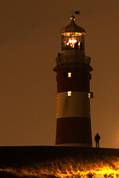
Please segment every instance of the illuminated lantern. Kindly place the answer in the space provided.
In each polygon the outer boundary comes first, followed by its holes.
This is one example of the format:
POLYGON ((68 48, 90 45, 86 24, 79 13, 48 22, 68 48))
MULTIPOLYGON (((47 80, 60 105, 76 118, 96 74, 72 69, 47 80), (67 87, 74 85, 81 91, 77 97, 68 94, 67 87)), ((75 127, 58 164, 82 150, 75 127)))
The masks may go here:
POLYGON ((84 29, 75 23, 75 16, 70 16, 70 22, 63 30, 61 34, 61 51, 58 55, 56 59, 56 66, 53 68, 56 73, 57 85, 56 108, 56 117, 57 121, 56 136, 56 144, 59 145, 79 146, 90 147, 92 146, 91 121, 90 110, 90 101, 92 94, 90 91, 90 83, 92 67, 90 65, 90 57, 85 55, 85 35, 86 33, 84 29))
POLYGON ((70 19, 70 24, 66 26, 62 33, 62 50, 69 49, 75 49, 73 48, 77 49, 84 50, 84 37, 86 33, 84 29, 81 27, 77 25, 76 25, 75 21, 75 17, 73 16, 71 16, 70 19))

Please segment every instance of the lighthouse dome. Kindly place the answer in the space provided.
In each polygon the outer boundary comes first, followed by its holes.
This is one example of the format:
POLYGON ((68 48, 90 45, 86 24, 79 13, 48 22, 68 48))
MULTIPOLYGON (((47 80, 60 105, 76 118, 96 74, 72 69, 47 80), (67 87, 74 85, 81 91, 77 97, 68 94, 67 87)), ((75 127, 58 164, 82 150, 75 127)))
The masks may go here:
POLYGON ((75 18, 76 17, 72 16, 70 18, 70 23, 63 29, 63 33, 68 32, 73 32, 86 33, 85 29, 75 23, 75 18))

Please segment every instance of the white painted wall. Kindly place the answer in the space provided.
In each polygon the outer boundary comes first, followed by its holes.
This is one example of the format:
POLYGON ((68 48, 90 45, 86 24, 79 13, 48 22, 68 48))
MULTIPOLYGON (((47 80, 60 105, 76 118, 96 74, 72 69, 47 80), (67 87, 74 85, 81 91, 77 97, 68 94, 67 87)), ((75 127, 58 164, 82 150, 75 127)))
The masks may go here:
POLYGON ((56 100, 56 118, 73 117, 90 117, 90 99, 88 97, 88 93, 86 92, 72 92, 72 95, 70 96, 67 95, 67 92, 59 92, 61 93, 57 93, 56 100))

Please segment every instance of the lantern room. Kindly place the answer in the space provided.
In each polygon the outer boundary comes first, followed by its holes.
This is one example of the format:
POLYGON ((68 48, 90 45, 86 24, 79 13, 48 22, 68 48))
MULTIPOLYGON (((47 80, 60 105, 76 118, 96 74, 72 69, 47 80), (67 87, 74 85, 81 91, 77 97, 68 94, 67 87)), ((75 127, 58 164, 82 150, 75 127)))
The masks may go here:
POLYGON ((84 29, 76 24, 75 22, 75 18, 76 17, 72 16, 71 15, 70 20, 69 26, 68 24, 64 29, 62 33, 62 50, 78 49, 83 50, 84 48, 84 39, 85 33, 86 35, 85 29, 84 29))

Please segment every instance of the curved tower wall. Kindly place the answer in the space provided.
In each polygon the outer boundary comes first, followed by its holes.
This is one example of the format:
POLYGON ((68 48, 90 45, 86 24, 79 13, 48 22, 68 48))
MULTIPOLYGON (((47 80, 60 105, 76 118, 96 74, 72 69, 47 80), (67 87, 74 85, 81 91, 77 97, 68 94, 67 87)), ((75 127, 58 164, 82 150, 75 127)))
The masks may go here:
POLYGON ((63 49, 59 55, 59 52, 56 61, 56 65, 54 69, 56 73, 57 88, 56 103, 56 117, 57 121, 56 134, 56 144, 58 145, 81 146, 88 147, 92 146, 91 122, 90 107, 90 100, 91 96, 90 87, 90 83, 92 67, 90 65, 90 58, 86 56, 84 50, 82 51, 79 46, 78 48, 73 47, 72 49, 63 49))

